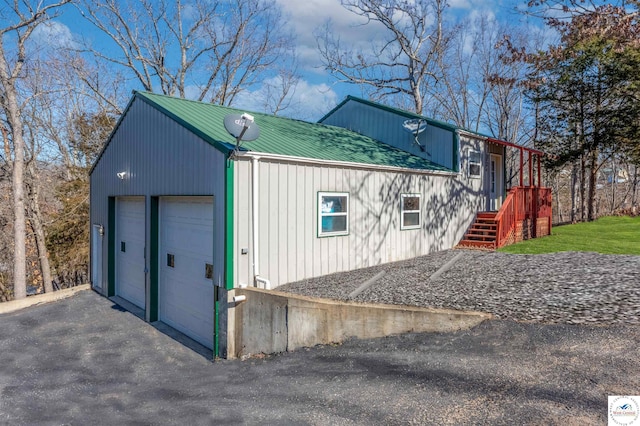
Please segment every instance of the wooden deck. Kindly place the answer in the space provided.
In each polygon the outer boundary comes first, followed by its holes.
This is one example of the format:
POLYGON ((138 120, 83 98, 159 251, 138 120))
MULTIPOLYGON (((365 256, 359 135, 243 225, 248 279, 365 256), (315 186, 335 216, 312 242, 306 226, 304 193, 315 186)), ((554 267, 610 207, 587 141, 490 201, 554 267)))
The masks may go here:
POLYGON ((519 186, 511 189, 498 212, 479 212, 474 222, 469 228, 458 245, 461 248, 495 249, 528 239, 551 235, 551 189, 544 187, 523 187, 519 186))

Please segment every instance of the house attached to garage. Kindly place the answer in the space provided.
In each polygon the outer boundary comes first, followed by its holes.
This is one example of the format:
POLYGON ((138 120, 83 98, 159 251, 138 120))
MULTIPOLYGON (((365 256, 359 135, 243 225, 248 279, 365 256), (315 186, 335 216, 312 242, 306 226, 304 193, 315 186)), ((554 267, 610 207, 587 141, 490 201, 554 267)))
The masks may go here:
MULTIPOLYGON (((483 159, 489 155, 487 138, 418 116, 378 106, 386 121, 376 118, 378 127, 392 129, 386 134, 348 128, 348 115, 334 111, 318 124, 254 113, 260 136, 239 146, 223 125, 226 116, 243 112, 215 105, 136 91, 91 171, 91 277, 93 289, 144 314, 145 321, 161 321, 212 350, 215 356, 226 357, 229 326, 229 294, 234 288, 254 286, 270 289, 298 280, 416 257, 455 246, 488 201, 487 167, 483 159)), ((353 112, 354 122, 367 115, 367 111, 353 112)))

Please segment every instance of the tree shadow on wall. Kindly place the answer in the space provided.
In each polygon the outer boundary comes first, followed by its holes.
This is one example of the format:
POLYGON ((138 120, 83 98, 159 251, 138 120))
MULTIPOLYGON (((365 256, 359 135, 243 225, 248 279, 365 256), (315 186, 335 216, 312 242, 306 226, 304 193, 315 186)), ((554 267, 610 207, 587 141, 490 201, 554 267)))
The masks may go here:
POLYGON ((461 176, 448 176, 367 172, 361 181, 351 183, 350 190, 353 198, 359 205, 351 222, 356 236, 356 250, 360 253, 372 253, 373 259, 364 267, 401 259, 393 258, 393 232, 413 232, 411 239, 412 251, 419 255, 450 248, 460 240, 484 202, 483 190, 475 188, 461 176), (421 193, 421 210, 422 217, 420 232, 410 231, 400 231, 402 194, 421 193), (381 258, 381 253, 390 253, 388 260, 381 258), (370 189, 373 185, 375 192, 370 189))

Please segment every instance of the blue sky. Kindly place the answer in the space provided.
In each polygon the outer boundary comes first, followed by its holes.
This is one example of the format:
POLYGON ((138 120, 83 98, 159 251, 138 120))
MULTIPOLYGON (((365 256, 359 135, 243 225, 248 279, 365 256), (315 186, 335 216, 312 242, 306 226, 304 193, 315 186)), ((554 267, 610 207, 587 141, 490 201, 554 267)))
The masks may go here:
MULTIPOLYGON (((330 20, 336 35, 348 43, 367 45, 380 34, 374 25, 358 26, 357 16, 342 7, 339 0, 272 0, 279 4, 288 18, 289 29, 296 35, 296 46, 299 59, 299 67, 302 77, 296 90, 294 103, 299 106, 297 110, 287 114, 299 118, 314 120, 319 118, 348 95, 363 96, 358 87, 352 85, 340 84, 323 70, 319 61, 314 34, 314 30, 330 20)), ((82 19, 73 7, 68 7, 61 16, 55 19, 53 23, 39 30, 35 37, 48 40, 49 43, 70 44, 82 37, 91 39, 95 44, 105 42, 104 37, 87 22, 82 19)), ((449 12, 453 18, 459 20, 485 14, 499 21, 508 21, 512 23, 525 18, 515 13, 515 7, 525 4, 525 2, 498 0, 449 0, 449 12)), ((253 101, 260 96, 260 88, 256 87, 242 95, 235 106, 254 111, 262 109, 253 101)))

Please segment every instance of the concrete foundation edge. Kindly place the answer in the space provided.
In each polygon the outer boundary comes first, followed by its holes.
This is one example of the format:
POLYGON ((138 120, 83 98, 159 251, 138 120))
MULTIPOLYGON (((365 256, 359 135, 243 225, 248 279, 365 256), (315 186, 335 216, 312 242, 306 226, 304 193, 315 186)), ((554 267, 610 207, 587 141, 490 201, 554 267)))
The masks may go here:
POLYGON ((275 291, 247 288, 230 291, 228 297, 229 316, 228 345, 227 358, 240 358, 260 354, 278 353, 321 344, 339 343, 351 337, 363 339, 380 337, 411 332, 448 332, 469 329, 492 317, 487 313, 390 305, 355 303, 308 297, 275 291), (246 296, 243 302, 233 302, 234 296, 246 296))
POLYGON ((24 299, 16 300, 3 303, 0 304, 0 314, 8 313, 20 310, 29 307, 64 299, 74 295, 79 292, 91 289, 90 283, 81 285, 48 293, 28 297, 24 299))

